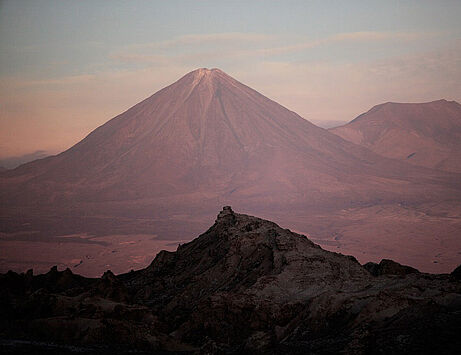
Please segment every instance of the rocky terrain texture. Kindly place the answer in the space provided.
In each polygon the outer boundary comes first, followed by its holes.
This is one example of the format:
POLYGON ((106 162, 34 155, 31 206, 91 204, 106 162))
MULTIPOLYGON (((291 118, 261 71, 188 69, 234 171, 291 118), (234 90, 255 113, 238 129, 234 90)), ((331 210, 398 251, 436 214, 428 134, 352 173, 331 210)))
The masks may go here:
POLYGON ((55 267, 46 274, 34 276, 31 271, 24 274, 10 272, 0 276, 0 348, 3 353, 122 353, 129 350, 141 353, 180 353, 213 354, 237 353, 294 354, 458 354, 461 347, 461 281, 459 267, 451 274, 424 274, 390 260, 360 265, 355 258, 324 250, 304 236, 281 228, 276 223, 234 212, 226 206, 219 214, 214 225, 193 241, 179 246, 176 252, 161 251, 147 268, 116 276, 108 270, 101 278, 89 279, 74 274, 69 270, 59 271, 55 267))

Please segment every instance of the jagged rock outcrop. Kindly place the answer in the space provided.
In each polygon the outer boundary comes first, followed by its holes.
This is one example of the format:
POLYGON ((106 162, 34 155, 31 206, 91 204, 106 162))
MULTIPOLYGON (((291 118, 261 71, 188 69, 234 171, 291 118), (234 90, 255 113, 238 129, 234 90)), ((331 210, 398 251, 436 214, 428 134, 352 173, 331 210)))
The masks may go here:
POLYGON ((459 280, 461 280, 461 265, 459 266, 454 270, 452 270, 454 271, 450 274, 454 277, 459 280))
POLYGON ((367 269, 371 274, 375 276, 386 275, 405 275, 415 273, 420 273, 417 269, 406 265, 402 265, 392 260, 386 259, 382 259, 379 264, 371 262, 369 262, 363 265, 365 269, 367 269))
MULTIPOLYGON (((0 333, 3 339, 37 340, 82 346, 83 351, 89 351, 96 345, 108 352, 116 353, 128 348, 148 351, 214 353, 360 354, 455 353, 461 345, 461 341, 456 335, 461 329, 461 282, 452 275, 429 275, 388 260, 364 268, 352 257, 325 251, 305 237, 262 219, 233 212, 229 206, 219 213, 214 225, 193 241, 179 246, 176 252, 160 252, 147 269, 116 276, 109 271, 100 279, 84 279, 66 271, 60 272, 55 269, 44 275, 9 273, 0 277, 1 310, 0 333), (38 288, 39 280, 55 280, 59 287, 38 288)), ((9 351, 21 348, 10 344, 9 351)))

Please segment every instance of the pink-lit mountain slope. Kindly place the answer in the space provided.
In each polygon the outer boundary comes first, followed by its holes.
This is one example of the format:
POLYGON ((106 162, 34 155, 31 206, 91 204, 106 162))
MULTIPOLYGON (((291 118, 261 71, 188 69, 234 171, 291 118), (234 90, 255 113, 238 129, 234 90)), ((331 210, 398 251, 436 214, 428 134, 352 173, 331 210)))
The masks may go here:
POLYGON ((368 148, 381 155, 406 161, 413 164, 448 171, 461 172, 461 105, 454 101, 440 100, 426 103, 387 103, 376 106, 347 124, 330 130, 345 139, 368 148))

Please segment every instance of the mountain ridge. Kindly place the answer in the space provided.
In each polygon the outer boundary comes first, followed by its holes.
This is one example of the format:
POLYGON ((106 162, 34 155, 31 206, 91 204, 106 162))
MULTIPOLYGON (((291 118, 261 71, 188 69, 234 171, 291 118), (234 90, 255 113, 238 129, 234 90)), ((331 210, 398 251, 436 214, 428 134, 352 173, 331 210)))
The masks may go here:
POLYGON ((457 173, 461 172, 461 166, 458 162, 461 154, 461 105, 455 101, 448 101, 443 99, 424 103, 386 103, 375 106, 345 125, 329 130, 345 139, 368 148, 381 155, 391 158, 403 160, 412 164, 457 173))

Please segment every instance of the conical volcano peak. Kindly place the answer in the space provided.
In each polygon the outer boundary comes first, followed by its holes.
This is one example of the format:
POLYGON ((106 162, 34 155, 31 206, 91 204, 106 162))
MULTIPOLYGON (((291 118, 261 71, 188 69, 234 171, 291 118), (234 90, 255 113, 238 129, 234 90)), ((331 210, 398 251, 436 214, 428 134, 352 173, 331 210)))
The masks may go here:
POLYGON ((187 74, 184 78, 188 77, 192 77, 192 86, 194 87, 199 86, 203 87, 203 86, 216 88, 216 82, 222 82, 220 83, 227 82, 235 80, 234 79, 219 69, 215 68, 210 69, 206 68, 199 68, 187 74))
POLYGON ((207 76, 212 76, 218 74, 229 76, 221 70, 217 68, 210 68, 212 69, 204 68, 199 68, 195 70, 190 73, 200 77, 207 76))

